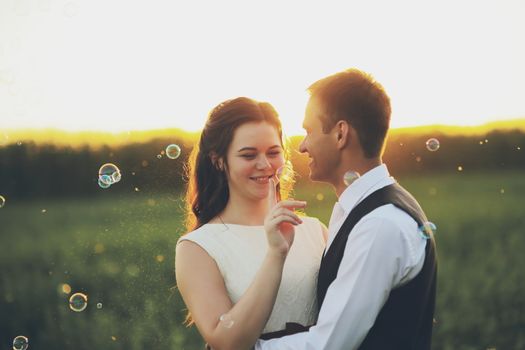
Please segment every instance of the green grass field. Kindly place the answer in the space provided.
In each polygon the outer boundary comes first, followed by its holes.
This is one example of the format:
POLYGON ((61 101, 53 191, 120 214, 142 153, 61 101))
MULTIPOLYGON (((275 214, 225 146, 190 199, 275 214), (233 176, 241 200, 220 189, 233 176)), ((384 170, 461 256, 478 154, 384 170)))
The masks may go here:
MULTIPOLYGON (((108 191, 107 196, 91 199, 18 202, 8 199, 0 214, 0 349, 9 349, 15 335, 26 335, 30 340, 30 349, 202 349, 202 342, 195 329, 183 326, 184 306, 176 289, 173 269, 175 244, 179 235, 184 232, 180 197, 178 193, 162 194, 135 192, 128 195, 113 195, 108 191), (70 285, 73 292, 85 292, 89 298, 88 309, 79 313, 72 312, 67 304, 69 296, 60 290, 63 283, 70 285), (96 308, 96 303, 102 303, 102 309, 96 308)), ((471 174, 463 173, 397 179, 418 198, 428 216, 437 226, 439 273, 434 349, 525 349, 525 253, 525 213, 523 201, 525 194, 525 173, 508 173, 471 174)), ((298 187, 294 197, 309 200, 307 214, 318 217, 327 224, 335 197, 328 186, 298 187)))

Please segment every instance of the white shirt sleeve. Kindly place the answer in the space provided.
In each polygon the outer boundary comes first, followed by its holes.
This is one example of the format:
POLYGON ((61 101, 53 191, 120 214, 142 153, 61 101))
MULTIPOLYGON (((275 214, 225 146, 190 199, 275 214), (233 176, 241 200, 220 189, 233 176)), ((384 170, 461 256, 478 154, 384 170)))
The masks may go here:
POLYGON ((317 324, 308 331, 285 337, 265 341, 257 340, 255 350, 322 350, 355 349, 361 344, 387 299, 392 288, 396 286, 408 271, 409 257, 408 248, 401 229, 393 220, 375 217, 365 217, 356 225, 346 244, 345 251, 337 276, 328 289, 319 316, 317 324))

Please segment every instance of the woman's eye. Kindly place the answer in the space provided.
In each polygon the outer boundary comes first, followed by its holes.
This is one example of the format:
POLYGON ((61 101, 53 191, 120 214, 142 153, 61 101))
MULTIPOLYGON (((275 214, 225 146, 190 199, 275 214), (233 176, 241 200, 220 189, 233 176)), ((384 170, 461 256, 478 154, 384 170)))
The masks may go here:
POLYGON ((255 157, 255 155, 249 154, 245 154, 243 155, 240 156, 247 159, 254 159, 255 157))
POLYGON ((269 153, 269 155, 274 157, 277 156, 278 156, 282 153, 279 151, 275 151, 277 152, 273 152, 269 153))

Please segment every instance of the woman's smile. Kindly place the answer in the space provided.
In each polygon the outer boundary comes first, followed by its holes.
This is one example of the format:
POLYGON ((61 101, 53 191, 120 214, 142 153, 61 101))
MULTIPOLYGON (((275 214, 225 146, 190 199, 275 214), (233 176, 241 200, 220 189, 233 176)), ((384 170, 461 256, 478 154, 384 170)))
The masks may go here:
POLYGON ((274 175, 272 174, 270 175, 254 177, 251 177, 249 178, 259 184, 267 184, 269 183, 269 179, 273 177, 274 175))

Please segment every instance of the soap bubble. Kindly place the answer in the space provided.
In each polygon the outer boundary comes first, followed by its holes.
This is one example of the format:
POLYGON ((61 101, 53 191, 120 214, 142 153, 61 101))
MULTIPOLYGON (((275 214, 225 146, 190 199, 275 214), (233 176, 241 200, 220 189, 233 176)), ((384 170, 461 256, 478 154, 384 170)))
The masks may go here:
POLYGON ((437 151, 440 147, 440 141, 435 138, 431 138, 426 141, 426 149, 432 152, 437 151))
POLYGON ((361 176, 360 175, 358 172, 353 171, 349 171, 345 173, 343 179, 346 186, 348 186, 361 176))
POLYGON ((422 238, 426 239, 430 239, 431 235, 433 236, 435 233, 437 229, 436 225, 433 223, 429 221, 425 222, 420 226, 418 230, 422 238))
POLYGON ((105 175, 103 175, 99 176, 99 181, 106 185, 111 185, 113 182, 112 176, 103 174, 105 175))
POLYGON ((120 171, 116 171, 118 172, 115 172, 111 175, 112 183, 116 183, 120 181, 122 177, 120 171))
POLYGON ((293 177, 293 172, 294 172, 292 163, 290 161, 286 161, 282 166, 277 169, 275 175, 274 179, 276 185, 282 181, 285 182, 290 182, 293 177))
POLYGON ((234 325, 234 322, 229 314, 222 314, 219 319, 222 326, 229 329, 234 325))
POLYGON ((86 309, 88 300, 88 298, 85 294, 81 293, 75 293, 70 297, 69 302, 70 309, 76 312, 81 312, 86 309))
POLYGON ((18 336, 14 338, 13 343, 13 350, 26 350, 28 347, 28 338, 24 336, 18 336))
POLYGON ((181 152, 181 148, 176 144, 171 144, 167 146, 165 152, 167 157, 171 159, 176 159, 180 156, 181 152))
POLYGON ((0 208, 4 207, 6 201, 4 197, 0 195, 0 208))
POLYGON ((98 308, 96 309, 102 309, 103 306, 102 303, 97 303, 96 307, 98 308))
POLYGON ((111 185, 107 183, 105 183, 100 177, 98 180, 98 184, 101 188, 106 189, 110 187, 111 185))

